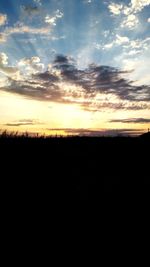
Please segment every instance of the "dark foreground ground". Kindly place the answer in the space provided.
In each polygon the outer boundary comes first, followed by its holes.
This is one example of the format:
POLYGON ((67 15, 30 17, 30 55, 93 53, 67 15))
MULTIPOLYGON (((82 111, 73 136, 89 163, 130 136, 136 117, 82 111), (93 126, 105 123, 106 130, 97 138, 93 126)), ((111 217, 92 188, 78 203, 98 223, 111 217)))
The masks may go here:
POLYGON ((68 138, 28 138, 24 137, 20 138, 6 137, 7 136, 0 137, 0 155, 1 177, 1 189, 3 194, 10 198, 22 199, 36 201, 37 198, 45 201, 60 202, 64 200, 71 201, 83 200, 98 201, 105 195, 136 195, 149 195, 150 189, 150 139, 148 134, 144 136, 135 138, 123 138, 119 137, 113 138, 76 137, 68 138))

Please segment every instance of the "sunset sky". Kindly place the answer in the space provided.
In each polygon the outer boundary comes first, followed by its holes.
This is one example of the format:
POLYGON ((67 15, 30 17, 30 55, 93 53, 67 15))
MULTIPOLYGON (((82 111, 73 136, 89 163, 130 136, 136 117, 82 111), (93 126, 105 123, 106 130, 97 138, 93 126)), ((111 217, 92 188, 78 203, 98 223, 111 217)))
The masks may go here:
POLYGON ((85 134, 89 135, 110 134, 137 134, 150 128, 150 8, 150 0, 111 0, 4 0, 0 0, 0 129, 11 131, 52 134, 85 134))

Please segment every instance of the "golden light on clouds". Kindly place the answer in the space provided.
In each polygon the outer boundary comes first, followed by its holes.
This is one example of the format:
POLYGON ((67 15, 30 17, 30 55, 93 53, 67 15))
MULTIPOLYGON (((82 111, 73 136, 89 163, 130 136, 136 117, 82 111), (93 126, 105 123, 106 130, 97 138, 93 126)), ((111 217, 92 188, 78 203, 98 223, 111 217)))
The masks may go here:
POLYGON ((102 1, 85 1, 81 0, 75 1, 28 1, 22 0, 21 5, 18 0, 8 2, 6 6, 6 0, 1 0, 0 5, 0 129, 3 130, 23 132, 22 131, 57 134, 57 129, 60 134, 83 133, 83 128, 87 134, 91 131, 97 132, 114 129, 145 130, 149 127, 150 115, 150 77, 149 73, 150 65, 150 45, 149 22, 150 1, 125 1, 121 3, 102 1))

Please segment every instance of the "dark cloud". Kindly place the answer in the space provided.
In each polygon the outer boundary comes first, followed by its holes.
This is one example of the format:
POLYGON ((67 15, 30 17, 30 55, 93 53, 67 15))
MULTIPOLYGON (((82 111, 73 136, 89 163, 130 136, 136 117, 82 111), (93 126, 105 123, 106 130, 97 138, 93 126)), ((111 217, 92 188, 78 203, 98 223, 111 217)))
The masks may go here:
POLYGON ((117 102, 119 103, 103 102, 101 103, 96 105, 95 107, 92 103, 92 101, 89 105, 89 102, 87 103, 82 104, 82 107, 84 110, 96 112, 99 110, 109 108, 107 109, 122 110, 144 110, 150 108, 150 106, 146 104, 140 103, 141 104, 133 103, 126 103, 120 102, 122 103, 117 102))
POLYGON ((5 88, 2 89, 8 92, 19 94, 28 98, 34 99, 42 101, 54 101, 59 102, 59 101, 62 97, 62 93, 59 87, 50 81, 51 82, 44 82, 41 86, 40 84, 37 80, 36 82, 34 81, 29 82, 27 81, 15 81, 10 79, 11 84, 10 85, 9 87, 5 88))
POLYGON ((4 125, 10 127, 15 127, 24 126, 33 125, 33 123, 8 123, 4 125))
POLYGON ((79 128, 81 129, 64 128, 53 128, 51 129, 46 129, 49 130, 51 132, 57 132, 58 135, 62 133, 60 132, 65 132, 65 134, 69 135, 86 136, 105 136, 134 136, 139 135, 143 132, 139 129, 119 129, 115 130, 109 129, 103 130, 85 129, 79 128))
POLYGON ((109 122, 116 123, 137 123, 144 124, 148 123, 149 124, 150 123, 150 119, 142 118, 131 118, 127 119, 120 119, 112 120, 109 122))
POLYGON ((65 77, 67 79, 69 79, 69 74, 73 73, 72 74, 73 79, 74 78, 74 74, 79 71, 76 68, 76 64, 75 60, 71 57, 69 57, 61 55, 56 55, 55 59, 54 60, 52 65, 54 69, 60 70, 63 78, 64 78, 65 81, 65 77))
POLYGON ((84 70, 79 70, 72 67, 72 70, 69 65, 67 69, 65 65, 65 67, 62 71, 62 73, 64 80, 74 83, 81 86, 86 90, 87 94, 92 93, 96 94, 98 92, 107 94, 110 93, 114 94, 120 98, 121 100, 138 101, 150 101, 150 87, 148 86, 134 86, 132 81, 130 81, 124 78, 121 77, 124 75, 129 73, 124 71, 124 72, 112 67, 106 66, 100 66, 90 65, 88 69, 84 70))
POLYGON ((89 65, 87 69, 82 70, 76 67, 75 60, 71 58, 59 55, 55 57, 57 58, 54 60, 53 67, 59 69, 61 72, 61 78, 65 81, 80 86, 85 90, 87 95, 93 94, 93 96, 99 92, 107 94, 112 93, 118 96, 122 100, 137 101, 135 102, 144 101, 150 101, 150 86, 137 86, 133 85, 133 81, 129 81, 127 78, 123 78, 123 74, 127 76, 129 72, 120 70, 116 68, 108 66, 98 66, 94 64, 89 65))
POLYGON ((61 55, 57 55, 51 65, 50 69, 41 73, 40 72, 33 75, 27 80, 19 81, 14 81, 13 79, 9 79, 9 86, 0 89, 8 92, 20 94, 26 97, 43 101, 49 101, 65 103, 78 103, 83 108, 90 111, 93 110, 97 110, 106 108, 117 109, 139 110, 142 109, 150 109, 150 86, 142 85, 144 86, 135 86, 134 83, 126 78, 129 73, 110 66, 100 66, 93 64, 89 65, 89 67, 85 69, 79 69, 76 64, 75 59, 61 55), (94 100, 98 93, 106 95, 107 100, 94 100), (112 103, 109 98, 110 93, 118 98, 118 102, 112 103), (63 83, 74 87, 75 88, 66 90, 63 85, 63 83))
POLYGON ((43 82, 53 83, 54 82, 59 82, 59 78, 55 75, 51 74, 51 73, 47 71, 43 73, 40 73, 33 75, 33 77, 36 81, 39 80, 43 80, 43 82))
POLYGON ((56 55, 56 57, 54 61, 54 64, 62 64, 67 63, 67 65, 69 60, 67 59, 69 58, 63 55, 56 55))

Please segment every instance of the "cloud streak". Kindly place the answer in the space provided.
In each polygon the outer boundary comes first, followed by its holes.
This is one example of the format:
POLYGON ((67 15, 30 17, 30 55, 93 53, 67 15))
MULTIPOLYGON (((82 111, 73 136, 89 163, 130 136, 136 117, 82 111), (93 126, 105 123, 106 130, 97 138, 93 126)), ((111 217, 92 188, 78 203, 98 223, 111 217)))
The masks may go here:
MULTIPOLYGON (((58 9, 52 14, 54 15, 50 15, 48 14, 44 17, 41 16, 41 18, 43 21, 43 22, 42 26, 37 27, 32 25, 33 24, 29 25, 19 21, 14 24, 13 26, 5 27, 5 29, 0 34, 0 43, 5 42, 6 42, 8 37, 13 35, 16 34, 25 34, 49 36, 52 32, 57 23, 57 20, 62 18, 64 14, 58 9)), ((26 5, 21 7, 22 13, 22 19, 24 16, 28 16, 29 17, 29 21, 33 16, 41 15, 40 12, 41 11, 39 6, 31 5, 26 5)), ((0 14, 0 26, 5 25, 7 21, 7 15, 3 14, 0 14)), ((55 40, 55 36, 51 36, 53 40, 53 37, 55 40)), ((40 2, 41 1, 37 2, 40 3, 40 2)))
POLYGON ((11 127, 15 127, 26 126, 37 125, 41 124, 41 123, 35 120, 30 120, 32 119, 26 120, 28 119, 24 119, 22 120, 18 120, 20 121, 9 123, 3 125, 6 126, 11 127))
POLYGON ((110 122, 115 123, 132 123, 135 124, 133 123, 142 124, 147 124, 148 123, 149 124, 150 123, 150 119, 144 118, 130 118, 128 119, 122 119, 110 120, 110 122))
POLYGON ((42 34, 46 35, 50 33, 51 32, 51 28, 49 27, 39 27, 39 28, 26 25, 25 25, 22 23, 18 23, 13 27, 9 27, 5 29, 4 34, 7 36, 9 36, 13 34, 22 34, 27 33, 35 35, 38 34, 42 34))
POLYGON ((97 137, 118 136, 136 136, 141 134, 143 132, 139 129, 119 129, 115 130, 111 129, 85 129, 81 128, 77 129, 67 128, 52 128, 48 129, 52 134, 54 131, 55 135, 56 133, 60 136, 63 131, 66 135, 72 136, 76 135, 77 136, 97 137))

